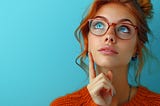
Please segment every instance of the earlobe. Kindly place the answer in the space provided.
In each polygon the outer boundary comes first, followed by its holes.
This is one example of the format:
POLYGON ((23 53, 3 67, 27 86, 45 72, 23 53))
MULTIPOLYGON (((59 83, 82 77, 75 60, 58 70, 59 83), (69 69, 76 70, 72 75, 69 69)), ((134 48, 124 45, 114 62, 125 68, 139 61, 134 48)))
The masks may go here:
POLYGON ((132 61, 136 61, 137 59, 138 54, 138 50, 137 47, 138 49, 137 45, 134 50, 134 51, 133 55, 131 59, 132 61))
POLYGON ((134 55, 135 56, 132 56, 131 60, 134 61, 136 61, 138 56, 138 55, 137 51, 134 55))
POLYGON ((132 57, 135 57, 139 52, 138 45, 137 43, 134 49, 134 53, 133 51, 132 57))

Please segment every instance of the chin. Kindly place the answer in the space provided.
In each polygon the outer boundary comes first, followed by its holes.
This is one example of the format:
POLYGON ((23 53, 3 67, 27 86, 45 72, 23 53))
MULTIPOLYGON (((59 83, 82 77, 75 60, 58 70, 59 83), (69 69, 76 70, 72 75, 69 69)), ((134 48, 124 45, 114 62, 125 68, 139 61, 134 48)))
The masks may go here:
POLYGON ((98 66, 103 67, 112 67, 116 66, 116 62, 114 61, 103 59, 100 60, 100 59, 96 60, 95 61, 95 62, 98 66))

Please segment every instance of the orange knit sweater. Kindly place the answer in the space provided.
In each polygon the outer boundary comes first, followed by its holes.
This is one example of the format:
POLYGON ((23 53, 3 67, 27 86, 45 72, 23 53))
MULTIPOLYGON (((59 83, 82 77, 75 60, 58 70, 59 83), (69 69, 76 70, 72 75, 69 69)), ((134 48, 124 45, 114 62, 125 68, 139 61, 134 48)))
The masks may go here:
MULTIPOLYGON (((92 99, 88 91, 87 87, 85 87, 81 89, 80 90, 75 92, 71 94, 69 94, 63 97, 61 97, 53 101, 50 105, 51 106, 97 106, 92 100, 92 99)), ((138 89, 136 95, 127 103, 123 104, 123 106, 160 106, 160 94, 156 94, 156 93, 150 91, 143 87, 138 87, 138 89)))

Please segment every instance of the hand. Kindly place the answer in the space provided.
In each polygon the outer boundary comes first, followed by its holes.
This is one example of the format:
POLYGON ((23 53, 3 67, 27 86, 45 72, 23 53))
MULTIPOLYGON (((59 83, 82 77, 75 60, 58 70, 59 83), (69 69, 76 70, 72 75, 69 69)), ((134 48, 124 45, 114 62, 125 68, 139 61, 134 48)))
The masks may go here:
POLYGON ((90 53, 88 54, 89 58, 89 76, 90 82, 87 86, 87 88, 94 102, 98 105, 104 106, 108 106, 110 105, 112 101, 112 97, 115 92, 114 86, 113 88, 111 81, 112 83, 112 72, 110 71, 107 72, 107 74, 102 73, 97 76, 96 75, 95 69, 94 66, 94 62, 92 56, 92 54, 90 53))

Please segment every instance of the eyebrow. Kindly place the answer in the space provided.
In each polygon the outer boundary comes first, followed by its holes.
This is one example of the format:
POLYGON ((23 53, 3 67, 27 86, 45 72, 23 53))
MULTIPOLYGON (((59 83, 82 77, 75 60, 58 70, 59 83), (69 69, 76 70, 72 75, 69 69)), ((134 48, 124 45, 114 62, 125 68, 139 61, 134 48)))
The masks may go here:
MULTIPOLYGON (((116 23, 125 22, 127 22, 125 21, 129 22, 134 25, 133 23, 130 19, 124 18, 125 19, 121 19, 116 23)), ((106 17, 102 16, 98 16, 94 17, 94 19, 98 18, 102 19, 107 22, 109 22, 109 21, 106 17)))
POLYGON ((127 21, 134 25, 132 21, 128 19, 122 19, 118 21, 118 23, 122 22, 126 22, 127 21))

